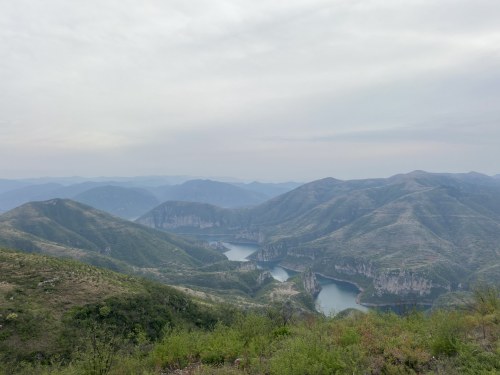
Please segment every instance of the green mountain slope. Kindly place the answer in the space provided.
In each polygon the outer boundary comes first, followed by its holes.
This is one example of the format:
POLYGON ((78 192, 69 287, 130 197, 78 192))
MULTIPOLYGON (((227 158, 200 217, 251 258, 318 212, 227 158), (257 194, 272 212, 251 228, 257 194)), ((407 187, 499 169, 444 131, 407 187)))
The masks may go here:
POLYGON ((366 290, 362 297, 365 302, 381 303, 404 299, 415 299, 422 302, 430 302, 441 293, 465 288, 483 278, 500 284, 500 185, 497 179, 475 173, 463 174, 435 174, 416 171, 383 179, 343 181, 327 179, 312 182, 248 210, 239 211, 210 208, 213 215, 211 222, 204 211, 204 225, 195 225, 197 218, 195 206, 185 207, 180 212, 172 202, 162 208, 167 213, 161 221, 148 221, 152 214, 141 217, 138 222, 164 228, 163 223, 170 222, 168 229, 174 231, 181 228, 178 224, 183 222, 182 231, 203 234, 224 233, 233 237, 251 239, 262 245, 255 258, 262 261, 276 261, 285 266, 296 269, 310 268, 325 275, 355 282, 366 290), (188 211, 192 228, 188 230, 183 213, 188 211))
POLYGON ((139 333, 148 339, 153 340, 159 337, 164 327, 189 326, 208 326, 216 322, 213 311, 196 303, 184 294, 169 287, 74 261, 60 259, 34 254, 28 254, 0 249, 0 364, 6 364, 25 360, 32 361, 36 359, 47 362, 56 355, 64 357, 74 350, 80 338, 86 338, 88 325, 91 321, 99 323, 101 328, 113 327, 114 331, 134 341, 139 333))
POLYGON ((49 201, 29 203, 8 212, 0 216, 0 244, 29 252, 42 252, 79 258, 106 259, 116 260, 136 267, 160 267, 168 269, 184 269, 224 259, 219 253, 171 235, 120 219, 85 205, 69 200, 54 199, 49 201))

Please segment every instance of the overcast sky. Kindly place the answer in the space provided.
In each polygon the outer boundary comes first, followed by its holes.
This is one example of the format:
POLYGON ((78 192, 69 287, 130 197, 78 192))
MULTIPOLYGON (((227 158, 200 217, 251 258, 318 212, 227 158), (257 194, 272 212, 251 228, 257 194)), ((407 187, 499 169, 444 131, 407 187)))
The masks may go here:
POLYGON ((492 175, 500 172, 500 0, 279 0, 273 1, 247 0, 0 0, 0 178, 48 176, 160 175, 231 176, 244 179, 305 181, 330 176, 344 179, 387 176, 417 169, 439 172, 466 172, 472 170, 492 175))

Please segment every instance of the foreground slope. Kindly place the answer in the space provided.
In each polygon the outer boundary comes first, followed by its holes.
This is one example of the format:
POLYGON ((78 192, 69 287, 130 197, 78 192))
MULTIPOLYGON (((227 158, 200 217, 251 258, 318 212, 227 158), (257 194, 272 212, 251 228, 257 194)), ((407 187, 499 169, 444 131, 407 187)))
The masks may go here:
POLYGON ((436 310, 425 314, 414 311, 404 316, 394 314, 346 310, 332 318, 300 313, 284 303, 247 311, 229 309, 223 306, 200 304, 170 288, 75 262, 31 254, 17 253, 0 249, 0 375, 135 374, 258 374, 281 375, 328 374, 498 374, 500 370, 500 295, 498 289, 488 286, 478 289, 459 310, 436 310))
POLYGON ((85 205, 69 200, 56 199, 47 201, 27 203, 0 216, 0 244, 29 252, 40 252, 97 261, 113 260, 137 267, 161 267, 167 269, 184 269, 223 259, 222 255, 212 250, 184 240, 177 237, 120 219, 85 205))
POLYGON ((142 332, 148 339, 156 339, 166 325, 173 327, 177 325, 211 325, 215 319, 211 311, 201 307, 186 295, 169 287, 74 261, 59 259, 41 255, 16 252, 0 248, 0 363, 6 364, 10 362, 41 360, 47 361, 55 355, 64 356, 74 350, 75 340, 86 335, 84 322, 91 318, 114 326, 129 336, 142 332))
POLYGON ((406 299, 430 302, 438 295, 448 291, 465 289, 483 278, 500 284, 500 185, 497 179, 475 173, 463 174, 435 174, 418 171, 383 179, 343 181, 329 178, 309 183, 251 209, 235 211, 211 207, 197 214, 197 206, 184 205, 181 210, 173 203, 168 202, 140 218, 139 222, 159 228, 201 234, 224 234, 236 239, 252 240, 261 244, 261 249, 255 257, 262 261, 276 261, 285 266, 296 269, 311 267, 317 272, 328 276, 355 282, 365 289, 362 301, 380 303, 406 299))

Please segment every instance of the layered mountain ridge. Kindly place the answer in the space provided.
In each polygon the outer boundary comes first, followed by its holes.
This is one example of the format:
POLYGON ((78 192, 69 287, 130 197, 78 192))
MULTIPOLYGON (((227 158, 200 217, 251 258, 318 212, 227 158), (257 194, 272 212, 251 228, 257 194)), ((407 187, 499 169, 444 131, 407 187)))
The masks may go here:
POLYGON ((51 178, 35 180, 10 180, 0 179, 0 213, 5 212, 26 203, 34 201, 41 201, 58 198, 75 200, 125 219, 134 219, 144 214, 162 202, 170 200, 207 203, 229 208, 240 207, 247 207, 259 204, 273 197, 291 190, 301 184, 292 182, 286 183, 232 183, 201 179, 188 180, 172 185, 166 185, 160 183, 175 181, 179 179, 157 178, 118 178, 113 179, 99 178, 93 179, 69 178, 51 178))
POLYGON ((408 174, 397 175, 389 178, 345 181, 328 178, 306 184, 253 208, 229 210, 207 205, 202 206, 186 203, 166 202, 136 221, 160 229, 200 235, 224 236, 234 240, 247 240, 259 243, 262 249, 254 256, 259 261, 275 261, 286 267, 301 270, 311 267, 315 272, 356 283, 365 290, 362 299, 365 303, 381 303, 397 299, 414 299, 420 302, 430 302, 441 293, 465 288, 481 279, 500 283, 500 188, 498 179, 476 173, 460 174, 436 174, 416 171, 408 174))

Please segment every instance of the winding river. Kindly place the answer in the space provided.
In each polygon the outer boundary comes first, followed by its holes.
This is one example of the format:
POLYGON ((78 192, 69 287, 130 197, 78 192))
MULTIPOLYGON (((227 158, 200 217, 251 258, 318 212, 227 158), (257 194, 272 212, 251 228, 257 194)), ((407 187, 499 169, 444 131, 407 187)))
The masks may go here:
MULTIPOLYGON (((367 311, 367 308, 356 303, 356 298, 359 291, 354 285, 348 283, 322 277, 317 277, 323 287, 316 299, 316 310, 326 315, 332 315, 347 308, 355 308, 362 311, 367 311)), ((224 253, 229 260, 236 261, 248 261, 247 257, 258 250, 258 246, 251 244, 242 244, 223 242, 221 243, 229 250, 224 253)), ((260 263, 261 266, 268 267, 273 277, 280 282, 286 281, 290 276, 291 272, 277 265, 271 264, 260 263)))

